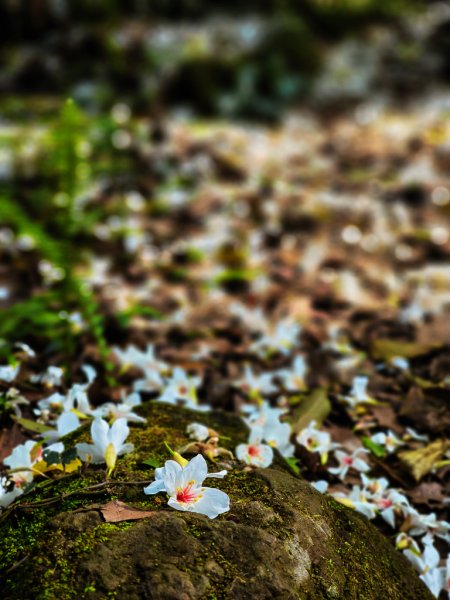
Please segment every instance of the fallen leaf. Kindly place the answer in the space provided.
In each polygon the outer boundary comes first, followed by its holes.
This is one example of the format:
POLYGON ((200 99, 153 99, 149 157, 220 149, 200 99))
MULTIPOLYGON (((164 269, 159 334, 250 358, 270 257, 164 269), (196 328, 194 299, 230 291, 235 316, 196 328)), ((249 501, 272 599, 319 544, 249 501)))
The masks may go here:
POLYGON ((420 449, 400 452, 398 456, 408 467, 417 481, 418 481, 425 475, 430 472, 443 457, 447 449, 450 449, 450 441, 439 439, 420 449))
POLYGON ((444 496, 442 492, 442 487, 440 483, 434 482, 424 482, 419 485, 413 489, 406 492, 413 502, 420 504, 428 504, 431 502, 441 502, 444 500, 444 496))
POLYGON ((114 500, 99 508, 106 522, 120 522, 130 520, 136 520, 145 518, 153 515, 156 511, 147 511, 127 506, 126 504, 118 500, 114 500))
POLYGON ((52 431, 52 428, 48 426, 29 419, 12 416, 13 419, 20 425, 27 430, 36 433, 42 434, 48 431, 52 431))
POLYGON ((331 411, 331 404, 329 400, 325 389, 321 388, 318 388, 302 401, 294 413, 293 424, 293 429, 295 433, 299 433, 303 429, 313 420, 320 426, 331 411))
POLYGON ((400 342, 395 340, 383 339, 375 339, 372 344, 372 355, 377 359, 389 360, 395 357, 411 358, 426 354, 431 350, 440 344, 421 344, 413 342, 400 342))

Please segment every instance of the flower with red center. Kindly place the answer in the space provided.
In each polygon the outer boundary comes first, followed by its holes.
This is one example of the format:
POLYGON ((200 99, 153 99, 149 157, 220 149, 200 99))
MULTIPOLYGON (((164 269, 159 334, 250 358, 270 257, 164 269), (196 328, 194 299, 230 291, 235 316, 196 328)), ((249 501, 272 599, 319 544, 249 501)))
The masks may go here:
POLYGON ((197 501, 204 496, 201 492, 202 492, 204 488, 195 488, 195 481, 191 481, 183 488, 177 488, 176 493, 176 501, 180 503, 189 504, 197 501))
POLYGON ((187 465, 183 467, 177 462, 173 460, 166 461, 165 466, 155 470, 155 481, 144 489, 145 494, 154 494, 164 491, 169 495, 168 505, 177 510, 194 512, 206 515, 211 519, 229 510, 229 496, 218 489, 201 486, 206 477, 223 477, 224 472, 208 474, 207 464, 203 456, 199 454, 189 461, 187 465))
POLYGON ((369 470, 370 466, 357 455, 362 454, 367 454, 367 450, 363 448, 359 448, 350 455, 342 451, 338 450, 335 452, 335 456, 338 461, 339 465, 338 467, 330 468, 329 471, 337 476, 341 479, 344 479, 347 473, 350 468, 354 469, 360 472, 364 472, 369 470))
POLYGON ((262 468, 268 467, 273 462, 273 450, 271 446, 261 443, 263 431, 261 427, 257 426, 251 429, 248 444, 239 444, 236 448, 235 452, 238 459, 246 464, 262 468))

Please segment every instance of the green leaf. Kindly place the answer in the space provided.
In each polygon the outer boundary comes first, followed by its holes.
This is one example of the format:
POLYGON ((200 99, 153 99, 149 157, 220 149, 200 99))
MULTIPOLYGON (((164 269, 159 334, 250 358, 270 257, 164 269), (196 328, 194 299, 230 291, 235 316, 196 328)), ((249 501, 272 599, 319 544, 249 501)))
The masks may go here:
POLYGON ((143 461, 141 462, 144 464, 149 466, 153 468, 157 468, 160 466, 160 462, 158 459, 150 457, 150 458, 143 461))
POLYGON ((383 458, 385 457, 387 453, 384 447, 372 441, 369 437, 365 436, 362 437, 362 442, 364 446, 372 452, 375 456, 379 458, 383 458))
POLYGON ((321 425, 331 411, 331 404, 328 398, 326 389, 322 388, 317 388, 310 393, 300 404, 294 412, 293 423, 293 429, 295 433, 299 433, 303 429, 308 426, 311 421, 315 420, 318 425, 321 425))
POLYGON ((300 461, 301 460, 295 457, 288 457, 290 458, 285 458, 285 460, 289 467, 296 475, 300 474, 300 469, 298 465, 300 461))
POLYGON ((48 426, 34 421, 30 419, 14 417, 11 417, 20 425, 27 430, 32 432, 41 434, 52 430, 52 428, 48 426))

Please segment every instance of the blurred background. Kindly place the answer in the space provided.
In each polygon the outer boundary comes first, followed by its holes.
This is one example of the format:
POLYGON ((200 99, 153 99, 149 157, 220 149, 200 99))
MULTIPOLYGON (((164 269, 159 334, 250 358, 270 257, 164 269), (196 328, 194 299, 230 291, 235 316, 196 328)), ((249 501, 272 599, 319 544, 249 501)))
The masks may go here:
MULTIPOLYGON (((201 0, 3 0, 0 5, 0 302, 0 354, 10 358, 15 341, 25 341, 54 360, 90 354, 90 361, 106 363, 110 345, 139 339, 140 331, 162 316, 174 322, 189 303, 217 301, 221 292, 259 295, 263 306, 275 308, 291 293, 303 322, 318 310, 342 320, 348 307, 404 309, 404 322, 411 323, 448 302, 448 281, 442 268, 449 256, 449 218, 450 3, 419 0, 235 0, 207 2, 201 0)), ((411 329, 403 327, 401 335, 411 338, 411 329)))
POLYGON ((450 76, 449 3, 420 0, 235 0, 207 2, 196 0, 76 0, 4 0, 0 7, 1 64, 0 92, 14 107, 13 96, 18 95, 28 102, 31 96, 39 96, 42 102, 69 95, 89 111, 106 111, 119 101, 126 103, 135 114, 156 115, 170 108, 201 115, 277 120, 284 109, 298 102, 314 101, 332 110, 369 96, 387 94, 398 100, 406 95, 422 93, 432 82, 446 82, 450 76))

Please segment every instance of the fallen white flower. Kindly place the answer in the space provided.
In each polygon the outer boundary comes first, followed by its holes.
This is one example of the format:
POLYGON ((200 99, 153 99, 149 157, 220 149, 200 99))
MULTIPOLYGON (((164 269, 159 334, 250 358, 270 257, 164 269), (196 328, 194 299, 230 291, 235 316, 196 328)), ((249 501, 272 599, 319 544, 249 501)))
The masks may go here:
POLYGON ((155 470, 155 481, 145 488, 144 492, 149 495, 165 491, 169 496, 168 505, 177 510, 194 512, 206 515, 211 519, 229 510, 229 496, 221 491, 213 488, 201 487, 205 477, 223 477, 227 472, 208 474, 207 464, 203 456, 199 454, 189 461, 184 468, 177 462, 173 460, 166 461, 165 466, 155 470))

